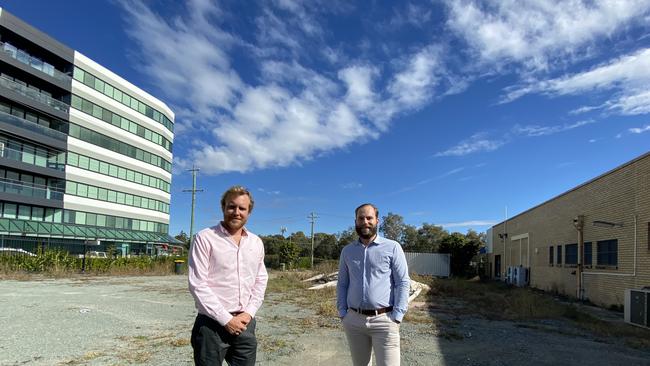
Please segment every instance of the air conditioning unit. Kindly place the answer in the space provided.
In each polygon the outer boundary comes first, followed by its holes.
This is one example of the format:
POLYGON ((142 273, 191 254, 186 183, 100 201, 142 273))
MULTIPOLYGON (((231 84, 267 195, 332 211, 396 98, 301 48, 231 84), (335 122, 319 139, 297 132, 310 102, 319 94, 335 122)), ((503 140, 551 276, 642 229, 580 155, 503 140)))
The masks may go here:
POLYGON ((515 268, 514 266, 514 274, 512 277, 512 282, 515 286, 520 287, 524 287, 528 285, 529 281, 529 271, 527 267, 520 266, 516 266, 515 268))
POLYGON ((625 322, 635 325, 647 328, 650 328, 650 290, 626 289, 625 292, 625 299, 624 316, 625 322))
POLYGON ((0 142, 0 157, 4 157, 5 144, 4 142, 0 142))

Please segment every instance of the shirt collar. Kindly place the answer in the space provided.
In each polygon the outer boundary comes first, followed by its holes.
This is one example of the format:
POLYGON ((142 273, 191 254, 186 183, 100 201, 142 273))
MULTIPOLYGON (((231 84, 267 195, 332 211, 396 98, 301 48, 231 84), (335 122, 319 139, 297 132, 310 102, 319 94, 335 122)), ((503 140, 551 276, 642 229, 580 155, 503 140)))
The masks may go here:
MULTIPOLYGON (((226 236, 231 236, 231 235, 221 222, 217 225, 216 229, 217 231, 226 236)), ((242 236, 248 236, 248 233, 246 227, 243 227, 242 230, 242 236)))
MULTIPOLYGON (((378 235, 380 234, 377 234, 374 239, 374 240, 369 243, 368 246, 372 245, 373 244, 380 244, 383 242, 383 238, 378 235)), ((364 246, 363 242, 362 244, 360 237, 357 241, 357 244, 364 246)))

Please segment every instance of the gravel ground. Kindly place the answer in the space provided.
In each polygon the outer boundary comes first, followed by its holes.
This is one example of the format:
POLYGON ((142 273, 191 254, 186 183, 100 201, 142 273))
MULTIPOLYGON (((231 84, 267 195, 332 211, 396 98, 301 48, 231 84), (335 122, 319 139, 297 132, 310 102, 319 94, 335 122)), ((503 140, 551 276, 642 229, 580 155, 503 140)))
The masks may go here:
MULTIPOLYGON (((161 277, 103 277, 20 281, 4 280, 0 282, 0 365, 191 365, 191 348, 189 344, 189 334, 195 315, 194 304, 187 290, 185 276, 165 276, 161 277)), ((410 311, 415 317, 401 326, 403 365, 568 365, 578 362, 591 365, 650 365, 650 351, 631 348, 616 340, 597 338, 561 321, 524 322, 490 321, 472 317, 457 317, 451 309, 434 309, 433 317, 415 309, 410 311)), ((266 302, 258 314, 258 365, 351 365, 346 341, 338 320, 317 317, 312 311, 284 302, 278 294, 267 294, 266 302)))

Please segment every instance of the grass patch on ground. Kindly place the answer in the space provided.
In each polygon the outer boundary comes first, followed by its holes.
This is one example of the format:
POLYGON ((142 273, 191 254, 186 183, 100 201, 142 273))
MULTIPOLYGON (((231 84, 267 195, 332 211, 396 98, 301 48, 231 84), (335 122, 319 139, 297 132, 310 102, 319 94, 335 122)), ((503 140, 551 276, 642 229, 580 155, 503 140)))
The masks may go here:
POLYGON ((648 330, 639 328, 620 322, 614 322, 602 320, 582 310, 578 304, 568 302, 564 299, 559 299, 550 294, 535 289, 510 287, 501 282, 485 282, 471 281, 464 279, 448 279, 420 278, 419 281, 431 285, 431 291, 426 295, 428 303, 438 303, 447 299, 461 300, 464 306, 453 309, 459 315, 478 315, 488 319, 495 320, 523 321, 549 319, 569 321, 578 328, 591 333, 596 336, 612 340, 619 339, 629 346, 641 349, 650 349, 650 339, 648 330))

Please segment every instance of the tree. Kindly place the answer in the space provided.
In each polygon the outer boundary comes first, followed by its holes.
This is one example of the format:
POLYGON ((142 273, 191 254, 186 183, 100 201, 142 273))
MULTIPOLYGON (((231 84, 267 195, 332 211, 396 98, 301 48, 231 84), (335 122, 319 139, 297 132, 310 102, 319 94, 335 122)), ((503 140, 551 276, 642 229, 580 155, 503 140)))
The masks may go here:
POLYGON ((424 252, 437 252, 440 244, 443 239, 450 234, 441 226, 437 226, 433 224, 423 223, 422 227, 418 229, 418 236, 416 244, 417 251, 424 252))
POLYGON ((338 259, 343 248, 347 245, 358 240, 358 235, 356 232, 355 228, 352 226, 347 229, 343 231, 336 234, 337 238, 337 242, 336 259, 338 259))
POLYGON ((386 238, 401 242, 403 239, 404 230, 406 225, 405 224, 402 216, 389 212, 387 215, 382 217, 380 227, 379 225, 379 230, 386 238))
POLYGON ((458 275, 470 275, 470 264, 471 260, 477 253, 479 248, 480 242, 472 238, 468 239, 465 235, 456 232, 449 235, 442 239, 439 249, 440 253, 451 253, 451 273, 458 275))
POLYGON ((181 229, 180 233, 175 236, 175 240, 176 239, 183 243, 183 245, 188 251, 190 247, 190 239, 186 233, 182 230, 181 229))
POLYGON ((320 233, 316 233, 314 236, 315 242, 314 257, 318 258, 327 259, 331 259, 336 258, 335 252, 337 248, 337 241, 336 236, 332 234, 320 233))
POLYGON ((311 256, 311 239, 306 236, 303 231, 297 231, 299 232, 292 233, 289 237, 290 242, 296 244, 301 251, 300 256, 311 256))
POLYGON ((405 250, 413 251, 417 251, 418 243, 418 231, 415 226, 409 225, 405 225, 403 233, 403 236, 401 244, 404 245, 405 250))
POLYGON ((300 254, 300 249, 296 243, 288 241, 286 241, 279 245, 278 250, 278 255, 280 263, 285 263, 289 265, 289 267, 299 258, 300 254))
POLYGON ((265 254, 270 255, 277 254, 278 248, 283 242, 287 240, 282 235, 277 234, 271 235, 266 236, 260 235, 260 237, 263 242, 265 250, 265 254))

